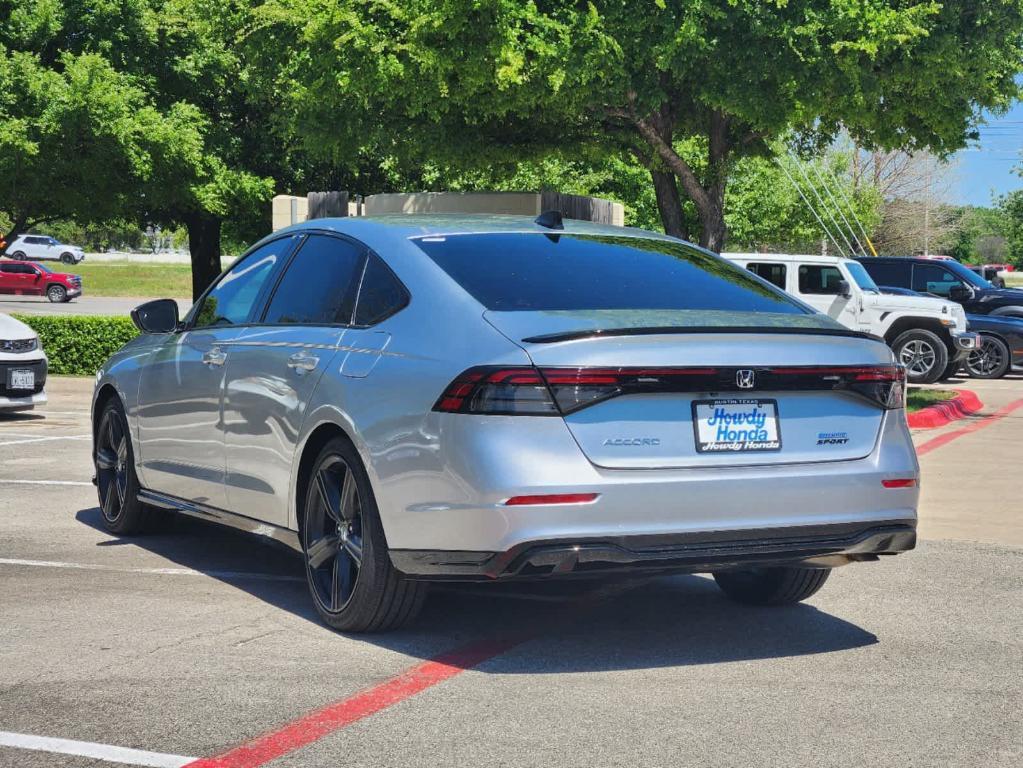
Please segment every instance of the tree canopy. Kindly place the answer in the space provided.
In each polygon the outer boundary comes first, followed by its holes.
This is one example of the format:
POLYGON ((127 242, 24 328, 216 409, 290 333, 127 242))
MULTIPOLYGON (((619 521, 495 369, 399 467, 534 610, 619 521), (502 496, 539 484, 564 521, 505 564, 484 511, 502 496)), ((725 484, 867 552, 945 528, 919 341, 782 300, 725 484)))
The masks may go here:
POLYGON ((794 129, 818 147, 845 129, 864 147, 929 148, 941 156, 960 148, 973 135, 982 109, 1002 110, 1020 91, 1013 78, 1023 55, 1023 4, 998 0, 961 0, 888 3, 877 0, 733 0, 726 5, 710 0, 658 0, 649 4, 612 0, 522 3, 515 0, 408 0, 402 3, 270 0, 259 9, 252 39, 265 46, 268 35, 284 47, 290 59, 277 69, 295 129, 312 146, 338 160, 367 152, 475 166, 510 156, 525 157, 571 146, 630 152, 649 170, 664 228, 672 234, 697 236, 704 245, 720 249, 725 240, 725 189, 736 160, 768 154, 771 141, 794 129), (682 197, 692 202, 697 215, 697 232, 687 229, 682 197), (698 168, 682 149, 696 138, 704 151, 698 168))

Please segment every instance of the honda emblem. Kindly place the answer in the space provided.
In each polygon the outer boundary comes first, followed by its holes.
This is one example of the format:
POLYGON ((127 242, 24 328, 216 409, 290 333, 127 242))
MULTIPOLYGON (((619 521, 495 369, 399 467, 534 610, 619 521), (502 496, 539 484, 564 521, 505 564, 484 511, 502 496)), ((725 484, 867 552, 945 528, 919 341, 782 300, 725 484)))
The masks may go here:
POLYGON ((741 369, 736 372, 736 384, 739 389, 750 389, 754 388, 755 382, 755 374, 753 370, 749 369, 741 369))

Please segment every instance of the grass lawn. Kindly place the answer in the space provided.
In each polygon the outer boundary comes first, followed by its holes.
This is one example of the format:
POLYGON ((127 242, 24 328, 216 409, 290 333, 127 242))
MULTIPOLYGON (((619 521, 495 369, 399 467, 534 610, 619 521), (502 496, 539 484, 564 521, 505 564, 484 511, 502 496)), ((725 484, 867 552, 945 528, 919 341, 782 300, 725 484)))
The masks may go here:
POLYGON ((84 294, 88 296, 123 297, 181 298, 191 296, 191 268, 190 264, 140 263, 123 261, 97 262, 86 262, 68 268, 60 264, 48 265, 55 271, 65 271, 80 275, 83 279, 84 294))
POLYGON ((939 390, 921 389, 909 388, 907 395, 907 411, 913 412, 932 404, 954 398, 957 392, 946 390, 939 390))

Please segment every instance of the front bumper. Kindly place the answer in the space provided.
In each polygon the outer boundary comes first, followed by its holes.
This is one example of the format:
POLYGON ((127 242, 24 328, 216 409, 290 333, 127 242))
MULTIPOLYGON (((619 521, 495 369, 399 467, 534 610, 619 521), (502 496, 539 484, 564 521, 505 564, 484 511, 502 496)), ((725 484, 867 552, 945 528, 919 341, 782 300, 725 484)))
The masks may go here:
POLYGON ((981 346, 982 342, 980 334, 974 332, 964 331, 965 332, 952 333, 953 344, 957 353, 954 359, 958 360, 963 359, 972 351, 976 350, 981 346))
POLYGON ((694 573, 776 565, 798 565, 827 568, 912 550, 916 542, 916 523, 897 520, 882 523, 829 525, 738 531, 720 531, 654 536, 630 536, 589 539, 526 542, 503 552, 473 552, 392 550, 390 556, 395 567, 409 577, 428 580, 478 580, 542 578, 552 576, 590 576, 639 571, 680 572, 694 573))
POLYGON ((44 390, 39 392, 24 396, 11 396, 0 394, 0 413, 14 412, 19 411, 30 410, 39 405, 44 405, 47 401, 47 396, 44 390))

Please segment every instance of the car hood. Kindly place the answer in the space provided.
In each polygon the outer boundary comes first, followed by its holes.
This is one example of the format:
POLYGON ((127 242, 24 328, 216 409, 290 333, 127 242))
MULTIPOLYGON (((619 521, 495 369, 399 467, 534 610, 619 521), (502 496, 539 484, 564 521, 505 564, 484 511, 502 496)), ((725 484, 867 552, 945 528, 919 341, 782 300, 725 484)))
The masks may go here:
POLYGON ((917 310, 949 314, 959 305, 944 299, 923 295, 910 296, 884 293, 878 294, 867 293, 864 297, 865 302, 876 308, 891 311, 898 311, 917 310))
POLYGON ((0 313, 0 339, 16 340, 33 338, 37 336, 36 332, 26 324, 6 314, 0 313))
POLYGON ((970 330, 977 330, 982 331, 987 330, 994 331, 1011 332, 1023 334, 1023 318, 1019 318, 1010 316, 997 316, 969 314, 968 318, 970 330))
POLYGON ((980 289, 976 290, 976 299, 982 303, 992 303, 999 306, 1008 305, 1019 305, 1023 306, 1023 290, 1006 288, 1005 289, 993 288, 991 289, 980 289))

